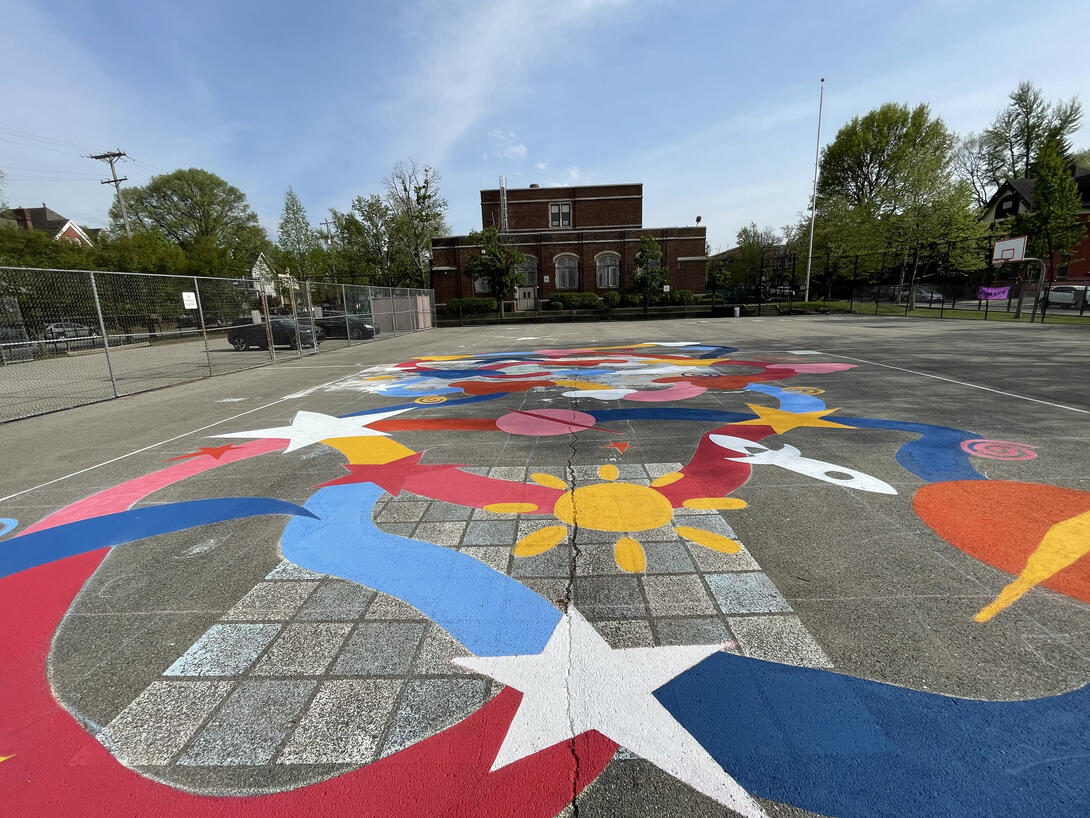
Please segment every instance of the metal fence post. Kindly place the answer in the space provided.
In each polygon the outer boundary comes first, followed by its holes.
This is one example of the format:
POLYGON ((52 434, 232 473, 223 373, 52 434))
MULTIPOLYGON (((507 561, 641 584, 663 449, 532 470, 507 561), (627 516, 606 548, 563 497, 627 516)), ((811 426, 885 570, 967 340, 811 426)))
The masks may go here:
POLYGON ((213 373, 213 370, 205 324, 198 280, 196 276, 193 277, 194 290, 197 302, 198 315, 202 337, 206 354, 206 358, 210 377, 213 373))
POLYGON ((310 322, 313 354, 317 356, 319 354, 318 329, 314 322, 314 315, 310 289, 312 283, 308 280, 304 280, 304 290, 306 297, 307 314, 310 322))
POLYGON ((275 363, 276 359, 274 347, 275 345, 271 327, 267 293, 264 286, 264 282, 260 283, 262 315, 265 326, 266 341, 271 363, 275 363))
POLYGON ((113 394, 115 398, 119 396, 117 385, 113 370, 108 337, 105 325, 94 272, 89 272, 92 293, 100 329, 102 335, 107 366, 113 394))
POLYGON ((352 344, 352 334, 348 311, 348 304, 345 284, 340 285, 342 296, 342 307, 344 315, 344 319, 346 334, 346 343, 349 348, 352 344))

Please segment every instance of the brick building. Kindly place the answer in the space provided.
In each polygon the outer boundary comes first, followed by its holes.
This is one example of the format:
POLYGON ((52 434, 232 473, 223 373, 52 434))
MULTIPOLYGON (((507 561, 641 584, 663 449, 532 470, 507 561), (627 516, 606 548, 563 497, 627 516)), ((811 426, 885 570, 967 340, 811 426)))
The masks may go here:
MULTIPOLYGON (((611 290, 626 290, 636 269, 635 258, 642 235, 650 235, 659 243, 667 283, 674 289, 704 293, 706 276, 706 232, 704 227, 645 228, 642 223, 643 184, 588 186, 481 190, 482 227, 502 225, 503 198, 506 202, 507 229, 503 236, 526 256, 522 271, 535 299, 546 300, 554 293, 580 291, 601 294, 611 290)), ((431 277, 437 303, 445 303, 448 299, 489 295, 485 282, 474 282, 463 273, 468 258, 481 250, 464 235, 435 238, 432 243, 431 277)))

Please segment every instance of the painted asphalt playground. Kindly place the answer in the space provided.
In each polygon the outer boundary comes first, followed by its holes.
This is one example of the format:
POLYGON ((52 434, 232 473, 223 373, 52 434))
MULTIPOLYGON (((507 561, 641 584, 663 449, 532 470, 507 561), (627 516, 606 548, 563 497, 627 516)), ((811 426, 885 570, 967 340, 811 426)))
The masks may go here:
POLYGON ((1085 464, 1090 428, 1090 355, 1080 328, 861 317, 786 318, 443 329, 0 426, 0 608, 6 624, 0 663, 0 803, 17 815, 409 815, 1084 816, 1090 809, 1090 494, 1085 464))

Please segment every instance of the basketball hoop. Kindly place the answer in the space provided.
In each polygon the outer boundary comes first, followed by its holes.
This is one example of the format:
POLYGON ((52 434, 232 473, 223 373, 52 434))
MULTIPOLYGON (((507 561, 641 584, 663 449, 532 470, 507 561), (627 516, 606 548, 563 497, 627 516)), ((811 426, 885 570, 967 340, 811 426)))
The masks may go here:
POLYGON ((1027 237, 1023 236, 997 241, 993 248, 992 266, 1000 266, 1007 263, 1020 262, 1024 260, 1027 241, 1027 237))

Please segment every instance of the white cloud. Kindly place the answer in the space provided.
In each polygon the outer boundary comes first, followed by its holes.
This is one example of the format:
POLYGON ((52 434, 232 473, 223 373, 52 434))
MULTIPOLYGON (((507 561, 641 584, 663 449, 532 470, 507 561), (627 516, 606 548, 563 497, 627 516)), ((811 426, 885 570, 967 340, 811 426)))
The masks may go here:
POLYGON ((546 170, 549 166, 549 162, 540 161, 536 163, 537 170, 546 170))
POLYGON ((580 170, 578 166, 569 167, 567 171, 568 175, 573 182, 577 182, 580 178, 580 170))
POLYGON ((526 92, 526 85, 542 61, 555 53, 560 44, 583 32, 594 20, 625 5, 629 0, 554 0, 548 4, 532 0, 475 0, 463 3, 434 2, 425 11, 415 5, 405 10, 404 25, 410 41, 428 44, 416 65, 408 68, 390 123, 412 123, 402 140, 412 154, 426 157, 429 162, 440 163, 450 147, 495 107, 526 92))
POLYGON ((525 160, 527 153, 527 148, 525 144, 517 141, 517 136, 513 133, 494 128, 488 135, 493 144, 493 150, 492 155, 497 158, 525 160))

